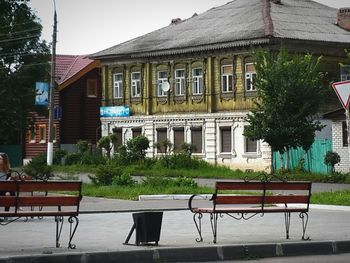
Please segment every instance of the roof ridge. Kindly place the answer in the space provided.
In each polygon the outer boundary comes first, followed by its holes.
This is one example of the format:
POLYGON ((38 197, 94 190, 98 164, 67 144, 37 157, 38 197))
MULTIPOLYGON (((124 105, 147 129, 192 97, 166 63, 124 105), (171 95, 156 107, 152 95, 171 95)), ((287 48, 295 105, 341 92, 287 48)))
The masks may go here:
POLYGON ((72 69, 78 58, 78 55, 72 55, 75 57, 74 60, 70 65, 63 76, 61 78, 62 80, 66 79, 66 78, 68 75, 71 69, 72 69))
POLYGON ((265 36, 272 37, 274 32, 273 23, 271 16, 271 4, 270 0, 262 0, 262 10, 265 32, 265 36))

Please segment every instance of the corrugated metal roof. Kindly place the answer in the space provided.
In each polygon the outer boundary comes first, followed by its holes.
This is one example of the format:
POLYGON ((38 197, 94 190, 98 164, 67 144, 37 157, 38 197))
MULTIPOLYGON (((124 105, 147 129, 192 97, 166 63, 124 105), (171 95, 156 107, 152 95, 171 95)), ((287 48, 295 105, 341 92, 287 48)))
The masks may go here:
POLYGON ((255 41, 259 43, 265 42, 271 37, 290 39, 346 43, 350 43, 350 32, 335 26, 337 10, 310 0, 281 0, 283 4, 275 4, 267 0, 235 0, 224 5, 212 9, 176 24, 173 24, 91 55, 91 57, 98 58, 118 56, 151 56, 163 54, 177 54, 186 51, 201 51, 204 47, 208 50, 218 48, 249 45, 255 41))
POLYGON ((79 55, 57 55, 56 58, 56 78, 58 85, 59 85, 72 77, 94 61, 82 55, 78 56, 79 55))

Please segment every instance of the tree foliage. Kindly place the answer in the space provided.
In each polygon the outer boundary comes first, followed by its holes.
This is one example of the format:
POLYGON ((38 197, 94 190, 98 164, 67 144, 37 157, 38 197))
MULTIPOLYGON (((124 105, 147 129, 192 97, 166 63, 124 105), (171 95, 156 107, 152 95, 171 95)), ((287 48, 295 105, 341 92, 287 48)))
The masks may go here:
POLYGON ((1 122, 0 129, 0 144, 19 143, 21 135, 26 126, 27 118, 30 111, 36 110, 34 105, 35 93, 35 82, 49 79, 48 72, 49 50, 47 44, 40 39, 42 27, 37 17, 28 5, 28 0, 0 0, 0 102, 0 118, 1 122))
POLYGON ((322 80, 324 76, 319 70, 320 57, 316 59, 309 55, 290 55, 283 49, 277 54, 270 53, 266 51, 259 51, 255 52, 257 77, 255 84, 258 91, 258 98, 255 102, 256 106, 248 117, 249 126, 245 130, 244 135, 252 139, 262 139, 270 145, 273 151, 285 152, 289 149, 301 146, 305 150, 309 149, 314 140, 315 132, 321 130, 323 126, 312 118, 318 111, 323 98, 325 89, 322 86, 322 80))

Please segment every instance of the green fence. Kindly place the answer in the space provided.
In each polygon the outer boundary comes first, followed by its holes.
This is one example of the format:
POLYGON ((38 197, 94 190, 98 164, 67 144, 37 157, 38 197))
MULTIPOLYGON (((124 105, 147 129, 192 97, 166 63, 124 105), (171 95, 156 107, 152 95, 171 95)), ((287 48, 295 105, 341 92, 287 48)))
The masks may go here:
MULTIPOLYGON (((301 159, 304 158, 304 164, 303 166, 306 171, 317 173, 321 173, 326 174, 331 172, 331 167, 324 164, 324 157, 327 151, 332 151, 332 145, 331 140, 323 139, 316 139, 311 148, 306 152, 302 148, 292 149, 289 152, 289 168, 292 169, 297 168, 301 163, 301 159)), ((281 168, 281 157, 279 152, 273 152, 273 167, 275 171, 281 168)), ((285 166, 286 154, 282 154, 282 161, 283 167, 285 166)))
POLYGON ((23 166, 23 160, 22 145, 0 145, 0 152, 4 152, 5 153, 9 156, 11 167, 23 166))

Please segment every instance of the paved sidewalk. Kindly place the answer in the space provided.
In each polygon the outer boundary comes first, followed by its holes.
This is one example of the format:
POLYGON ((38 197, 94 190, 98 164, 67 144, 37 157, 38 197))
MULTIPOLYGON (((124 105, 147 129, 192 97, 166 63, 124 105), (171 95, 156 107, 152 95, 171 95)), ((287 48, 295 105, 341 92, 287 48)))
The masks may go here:
MULTIPOLYGON (((206 215, 203 221, 203 242, 198 243, 194 240, 198 236, 192 218, 193 214, 187 210, 182 210, 187 207, 187 200, 126 201, 84 197, 82 203, 79 227, 73 241, 78 247, 74 250, 67 249, 69 225, 65 223, 61 239, 61 248, 55 248, 55 223, 52 218, 36 219, 31 219, 27 222, 19 221, 0 228, 1 241, 0 250, 0 262, 28 262, 30 257, 34 262, 148 262, 171 261, 175 262, 204 261, 230 259, 254 256, 263 257, 314 254, 331 254, 337 252, 350 252, 350 209, 346 207, 320 206, 312 206, 310 213, 310 219, 306 234, 311 237, 311 241, 301 241, 302 227, 297 213, 291 216, 290 240, 285 239, 284 219, 283 214, 267 214, 263 217, 257 216, 247 221, 237 221, 226 216, 219 220, 218 231, 218 243, 213 245, 209 219, 206 215), (132 225, 132 211, 143 211, 164 210, 166 207, 177 211, 164 211, 163 220, 159 246, 129 246, 123 244, 132 225)), ((130 243, 134 243, 135 235, 130 238, 130 243)))

